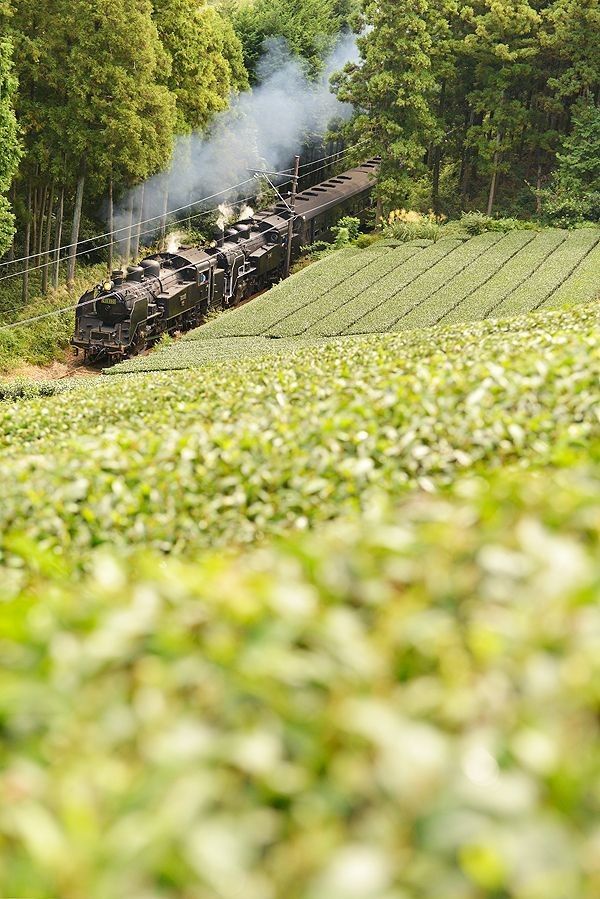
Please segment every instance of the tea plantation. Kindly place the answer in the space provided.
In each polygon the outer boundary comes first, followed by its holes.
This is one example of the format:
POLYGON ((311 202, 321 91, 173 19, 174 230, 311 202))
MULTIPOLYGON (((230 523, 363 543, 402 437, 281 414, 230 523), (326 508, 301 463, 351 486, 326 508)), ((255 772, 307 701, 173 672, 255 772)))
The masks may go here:
POLYGON ((484 233, 468 240, 444 238, 435 243, 420 241, 404 245, 376 244, 368 250, 345 249, 312 265, 257 300, 224 315, 187 335, 181 344, 165 348, 148 359, 133 360, 107 372, 111 373, 190 367, 214 359, 274 352, 272 343, 279 344, 275 352, 284 352, 297 341, 312 341, 339 336, 391 332, 477 320, 496 319, 588 301, 600 291, 600 230, 592 228, 577 231, 547 230, 484 233))
POLYGON ((485 234, 471 240, 347 250, 316 264, 255 302, 224 315, 185 339, 109 371, 111 376, 34 389, 19 381, 0 391, 0 657, 0 895, 36 899, 216 899, 594 899, 599 893, 600 508, 599 303, 590 301, 599 288, 600 231, 485 234))

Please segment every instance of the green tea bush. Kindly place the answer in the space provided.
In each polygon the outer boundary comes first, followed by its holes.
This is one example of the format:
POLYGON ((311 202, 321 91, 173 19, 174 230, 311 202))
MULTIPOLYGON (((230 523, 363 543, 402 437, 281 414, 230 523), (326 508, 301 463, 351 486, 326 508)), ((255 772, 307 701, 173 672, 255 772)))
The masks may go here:
POLYGON ((598 860, 599 695, 600 479, 597 468, 547 479, 518 473, 463 482, 448 497, 418 497, 393 509, 375 498, 362 517, 249 554, 205 556, 191 564, 147 554, 126 561, 112 552, 96 552, 84 579, 76 585, 53 552, 3 533, 12 558, 0 579, 3 676, 0 706, 3 739, 0 751, 0 893, 5 896, 103 899, 109 897, 223 899, 372 899, 419 896, 523 899, 595 899, 600 891, 598 860))
MULTIPOLYGON (((243 544, 360 510, 373 492, 384 491, 396 496, 417 486, 432 490, 453 482, 461 472, 506 465, 544 466, 588 443, 598 433, 597 386, 600 370, 597 303, 565 312, 547 312, 529 317, 386 335, 281 347, 281 356, 245 357, 237 344, 226 358, 199 361, 197 370, 107 377, 74 387, 68 394, 0 406, 0 460, 3 476, 0 530, 8 539, 43 548, 76 571, 96 546, 145 547, 193 555, 200 548, 243 544)), ((211 347, 197 340, 190 347, 199 352, 211 347)))
POLYGON ((65 380, 35 380, 24 378, 13 378, 8 380, 0 380, 0 401, 11 401, 28 398, 53 396, 71 389, 72 384, 65 380))
POLYGON ((553 297, 558 294, 562 286, 571 278, 578 268, 598 246, 600 242, 600 231, 584 229, 572 232, 543 265, 538 268, 525 282, 497 307, 494 314, 501 317, 537 309, 553 302, 553 297))
POLYGON ((463 303, 475 295, 479 297, 480 304, 491 279, 516 257, 527 248, 534 238, 532 233, 516 232, 507 234, 501 239, 496 241, 477 258, 445 284, 439 288, 422 303, 400 318, 394 327, 401 329, 432 326, 445 319, 446 315, 455 309, 460 308, 463 303))
POLYGON ((428 249, 421 250, 417 257, 417 264, 406 271, 406 278, 402 277, 391 284, 381 281, 365 292, 362 312, 344 333, 366 333, 391 331, 403 317, 425 303, 497 242, 498 235, 484 234, 467 242, 444 240, 438 242, 428 249))
MULTIPOLYGON (((445 324, 495 316, 500 306, 533 277, 538 270, 542 269, 568 237, 565 231, 547 229, 534 235, 532 239, 526 243, 523 251, 510 258, 504 265, 494 272, 484 286, 462 299, 460 303, 447 311, 441 320, 445 324)), ((574 292, 576 297, 591 299, 594 295, 593 285, 581 281, 574 292)), ((520 233, 514 236, 524 236, 520 233)))

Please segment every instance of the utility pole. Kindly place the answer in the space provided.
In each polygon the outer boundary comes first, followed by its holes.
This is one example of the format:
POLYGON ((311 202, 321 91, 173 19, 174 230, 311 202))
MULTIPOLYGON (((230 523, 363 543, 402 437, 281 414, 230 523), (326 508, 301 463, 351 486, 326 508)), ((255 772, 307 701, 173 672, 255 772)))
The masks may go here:
POLYGON ((299 174, 300 156, 295 156, 295 168, 289 204, 290 216, 288 226, 287 249, 287 255, 284 273, 284 278, 289 277, 291 264, 293 237, 293 233, 295 218, 295 212, 296 198, 298 187, 299 174))

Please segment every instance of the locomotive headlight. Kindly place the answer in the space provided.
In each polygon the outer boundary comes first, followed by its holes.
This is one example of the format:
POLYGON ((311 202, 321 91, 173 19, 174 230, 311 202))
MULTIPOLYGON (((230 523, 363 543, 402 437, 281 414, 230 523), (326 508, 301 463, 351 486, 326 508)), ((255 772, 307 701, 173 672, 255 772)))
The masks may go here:
POLYGON ((107 292, 111 291, 113 289, 114 285, 112 281, 110 280, 106 280, 103 284, 103 289, 107 292))

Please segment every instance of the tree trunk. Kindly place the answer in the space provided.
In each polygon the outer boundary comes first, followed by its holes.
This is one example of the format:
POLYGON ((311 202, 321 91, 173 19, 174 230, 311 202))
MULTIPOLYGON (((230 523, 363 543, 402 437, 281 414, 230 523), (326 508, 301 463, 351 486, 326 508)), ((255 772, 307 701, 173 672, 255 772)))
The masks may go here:
POLYGON ((46 205, 48 194, 48 186, 44 184, 44 188, 41 191, 41 197, 39 207, 39 221, 37 229, 37 237, 36 252, 38 259, 38 265, 42 262, 41 256, 43 244, 44 230, 44 225, 46 213, 46 205))
POLYGON ((498 172, 500 160, 500 149, 502 138, 501 132, 499 132, 497 136, 497 148, 494 155, 493 171, 488 198, 487 211, 487 215, 491 217, 493 210, 496 196, 498 180, 498 172))
POLYGON ((109 183, 108 208, 109 233, 108 263, 108 267, 109 275, 113 270, 113 256, 114 220, 114 209, 113 186, 113 177, 111 172, 109 183))
POLYGON ((164 248, 166 237, 167 225, 169 190, 169 175, 165 173, 163 184, 163 201, 160 236, 161 240, 161 247, 164 248))
POLYGON ((51 262, 50 257, 50 249, 52 229, 52 216, 54 205, 55 196, 54 191, 54 183, 50 185, 48 211, 45 236, 44 255, 43 259, 44 265, 42 272, 42 294, 46 295, 48 288, 50 266, 51 262))
POLYGON ((26 305, 29 298, 29 259, 31 244, 31 226, 32 204, 32 182, 30 177, 28 184, 27 207, 27 217, 25 230, 24 251, 25 260, 24 265, 22 291, 22 296, 23 304, 26 305))
POLYGON ((134 201, 133 190, 130 192, 128 208, 128 214, 129 224, 126 233, 126 237, 124 257, 125 265, 129 264, 131 257, 132 229, 133 225, 134 201))
POLYGON ((376 213, 375 224, 376 228, 379 228, 381 224, 383 216, 383 205, 382 200, 378 196, 376 206, 376 213))
POLYGON ((32 267, 38 263, 35 255, 37 244, 38 216, 38 203, 39 191, 37 187, 34 187, 32 195, 31 224, 30 235, 30 248, 33 259, 31 261, 32 267))
POLYGON ((469 186, 472 170, 470 149, 466 143, 470 130, 474 124, 475 120, 475 115, 472 109, 467 117, 465 117, 465 123, 466 127, 461 160, 461 170, 459 178, 461 198, 461 209, 464 210, 467 204, 469 193, 469 186))
POLYGON ((441 148, 437 145, 434 149, 432 179, 432 203, 433 211, 437 217, 440 213, 440 206, 439 189, 440 181, 441 159, 441 148))
POLYGON ((139 254, 141 233, 142 229, 145 187, 143 183, 140 187, 138 192, 139 196, 139 205, 138 220, 133 245, 133 252, 134 262, 136 262, 139 254))
POLYGON ((64 207, 65 189, 63 185, 61 188, 60 197, 57 213, 55 236, 55 259, 53 283, 54 288, 57 289, 59 285, 60 275, 60 258, 64 216, 64 207))
POLYGON ((73 216, 71 236, 69 251, 69 257, 67 279, 67 283, 70 288, 73 286, 75 277, 77 248, 79 241, 79 236, 81 220, 85 181, 85 161, 81 162, 77 185, 73 216))
MULTIPOLYGON (((15 257, 15 241, 16 231, 12 239, 11 244, 8 251, 7 257, 9 262, 14 261, 15 257)), ((16 188, 16 182, 13 181, 13 184, 11 190, 11 206, 13 213, 15 212, 17 195, 16 188)))
POLYGON ((539 163, 537 168, 536 197, 536 213, 538 216, 542 214, 543 209, 542 204, 542 198, 540 194, 542 187, 542 172, 543 172, 541 163, 539 163))

